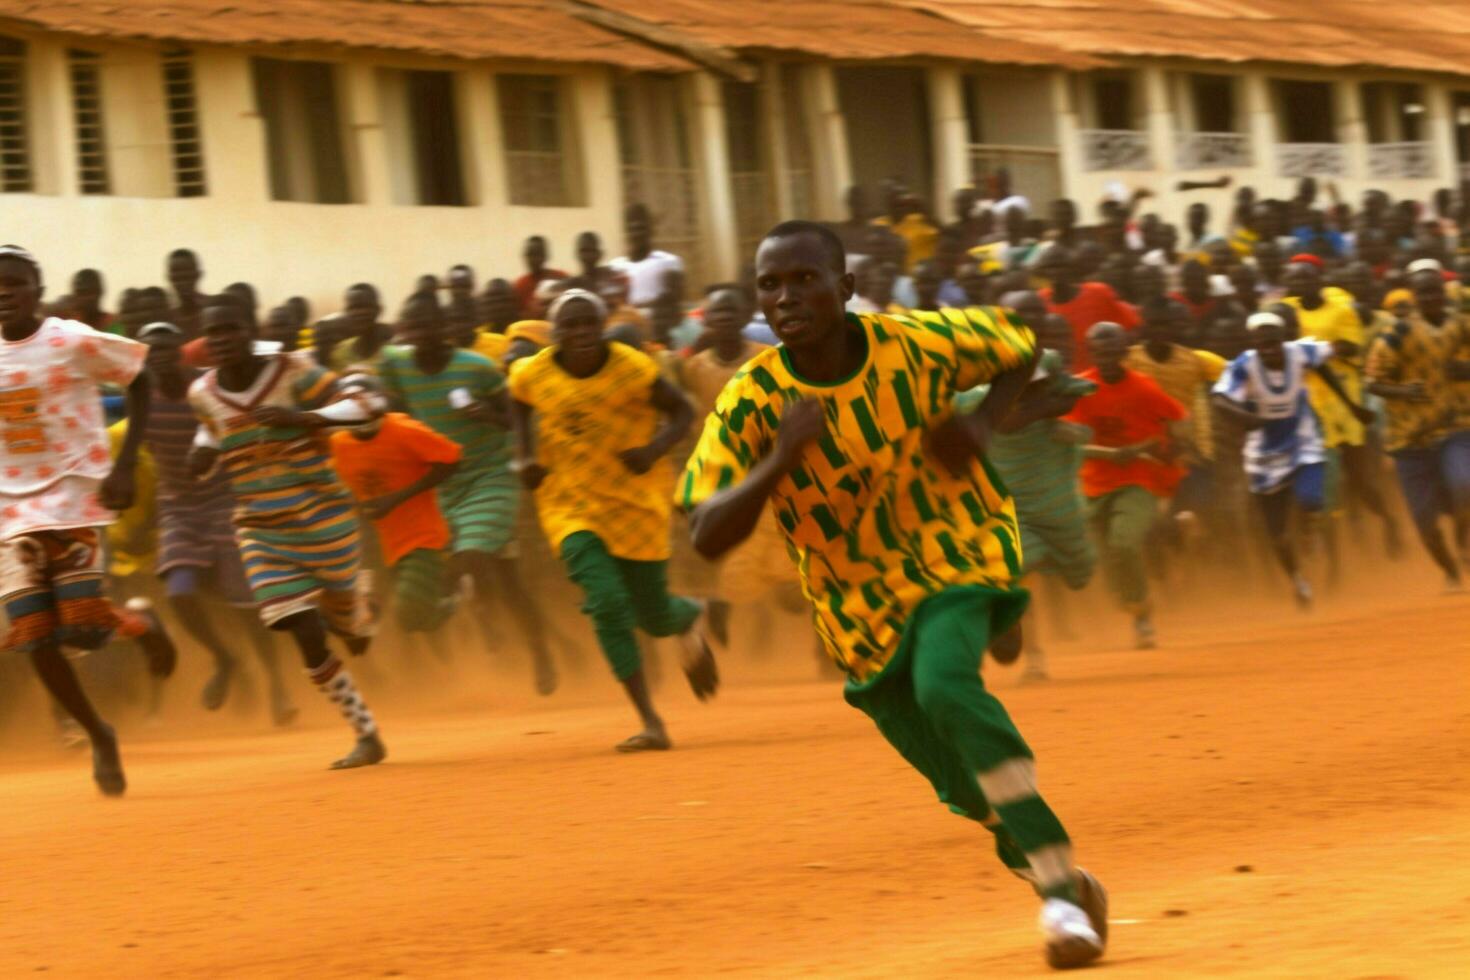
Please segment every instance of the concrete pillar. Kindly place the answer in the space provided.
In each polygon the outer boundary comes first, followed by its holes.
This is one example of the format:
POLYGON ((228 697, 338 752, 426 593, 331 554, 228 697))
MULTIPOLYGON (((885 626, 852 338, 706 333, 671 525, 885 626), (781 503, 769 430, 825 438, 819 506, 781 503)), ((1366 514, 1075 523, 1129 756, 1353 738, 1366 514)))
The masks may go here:
POLYGON ((1425 137, 1431 144, 1435 167, 1433 176, 1442 186, 1455 187, 1458 181, 1458 159, 1455 122, 1452 101, 1449 89, 1441 83, 1426 83, 1423 90, 1426 104, 1426 126, 1425 137))
POLYGON ((265 124, 257 108, 250 57, 231 49, 196 50, 196 85, 201 131, 210 197, 255 206, 271 200, 265 124))
POLYGON ((820 220, 839 220, 846 217, 845 196, 853 181, 851 163, 844 116, 840 103, 834 69, 828 64, 816 64, 806 68, 807 100, 812 109, 814 136, 812 149, 813 153, 815 200, 820 220))
POLYGON ((775 211, 781 221, 803 216, 795 215, 790 182, 790 157, 787 138, 786 99, 792 95, 799 97, 799 93, 784 93, 779 63, 765 61, 760 64, 758 85, 761 107, 761 124, 765 127, 766 144, 770 151, 766 163, 774 191, 775 211))
POLYGON ((390 158, 393 148, 389 146, 384 121, 376 68, 367 62, 351 61, 342 67, 344 91, 343 102, 346 108, 350 142, 349 147, 355 201, 371 205, 386 205, 396 202, 391 180, 390 158))
POLYGON ((934 200, 929 203, 935 214, 945 213, 950 195, 958 188, 970 183, 969 146, 969 121, 966 115, 963 89, 964 79, 958 67, 951 65, 928 68, 926 75, 934 166, 934 200))
MULTIPOLYGON (((1142 69, 1141 77, 1145 111, 1145 127, 1148 137, 1152 172, 1169 174, 1176 170, 1176 128, 1169 85, 1169 75, 1163 67, 1151 64, 1142 69)), ((1154 189, 1157 194, 1154 208, 1149 209, 1171 214, 1175 212, 1176 195, 1172 181, 1154 189)))
POLYGON ((712 74, 701 71, 693 77, 697 164, 707 219, 705 223, 705 240, 708 244, 706 273, 718 278, 733 278, 739 269, 738 235, 729 161, 724 101, 721 84, 712 74))
POLYGON ((1279 141, 1273 102, 1273 98, 1268 77, 1260 70, 1252 70, 1243 76, 1243 87, 1247 118, 1247 130, 1251 136, 1252 151, 1256 168, 1270 178, 1275 178, 1279 172, 1276 147, 1279 141))
POLYGON ((504 145, 501 130, 501 121, 495 75, 490 69, 480 66, 472 66, 455 73, 455 97, 461 146, 462 173, 469 201, 482 208, 504 206, 510 201, 502 152, 504 145))
MULTIPOLYGON (((1060 190, 1061 196, 1077 201, 1080 191, 1081 160, 1080 131, 1081 127, 1073 94, 1072 77, 1068 72, 1058 70, 1053 72, 1050 77, 1060 176, 1060 190)), ((1078 202, 1079 206, 1086 208, 1090 202, 1078 202)))
POLYGON ((30 42, 28 48, 28 101, 34 189, 39 193, 62 196, 77 196, 79 192, 78 158, 76 148, 75 114, 65 44, 47 37, 30 42))
MULTIPOLYGON (((586 183, 584 203, 606 216, 604 225, 598 229, 608 242, 617 241, 623 202, 623 178, 611 71, 602 67, 581 72, 574 78, 575 94, 573 105, 578 115, 576 122, 578 163, 586 183)), ((569 254, 560 268, 568 268, 575 262, 569 254)))
POLYGON ((1363 116, 1357 81, 1350 79, 1340 79, 1333 83, 1333 106, 1339 142, 1344 145, 1347 161, 1348 177, 1354 179, 1364 179, 1368 178, 1367 163, 1367 128, 1363 116))

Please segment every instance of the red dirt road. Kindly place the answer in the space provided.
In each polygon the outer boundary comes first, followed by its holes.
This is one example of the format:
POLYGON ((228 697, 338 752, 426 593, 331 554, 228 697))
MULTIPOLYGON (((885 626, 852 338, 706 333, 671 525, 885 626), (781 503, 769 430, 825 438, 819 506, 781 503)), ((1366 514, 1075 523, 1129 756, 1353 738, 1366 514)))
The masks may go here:
MULTIPOLYGON (((679 750, 661 756, 617 757, 608 748, 633 726, 605 677, 542 705, 469 691, 450 709, 374 693, 392 756, 377 770, 328 774, 321 767, 348 745, 344 729, 315 704, 298 730, 261 734, 221 722, 203 734, 127 728, 130 796, 118 802, 95 796, 80 759, 29 741, 0 761, 0 976, 134 977, 758 976, 981 977, 1042 975, 1033 897, 992 859, 988 834, 949 814, 831 683, 759 683, 735 664, 715 705, 703 707, 670 682, 661 696, 679 750)), ((1079 856, 1114 893, 1109 976, 1446 977, 1470 974, 1470 599, 1422 596, 1362 611, 1342 603, 1308 618, 1274 605, 1267 614, 1164 619, 1165 648, 1147 653, 1066 644, 1052 651, 1053 683, 1021 687, 1014 671, 986 670, 1039 756, 1043 790, 1076 839, 1079 856)), ((790 661, 801 671, 810 654, 798 643, 790 661)), ((314 695, 293 678, 302 705, 314 695)), ((1108 618, 1109 643, 1123 631, 1108 618)))

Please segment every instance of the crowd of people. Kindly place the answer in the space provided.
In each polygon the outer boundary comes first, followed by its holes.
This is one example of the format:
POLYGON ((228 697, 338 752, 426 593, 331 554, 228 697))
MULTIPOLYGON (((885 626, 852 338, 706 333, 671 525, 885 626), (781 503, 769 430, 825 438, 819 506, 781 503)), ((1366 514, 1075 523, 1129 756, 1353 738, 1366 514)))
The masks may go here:
POLYGON ((76 272, 65 295, 46 301, 41 264, 20 246, 0 246, 0 373, 6 458, 0 499, 0 597, 11 625, 5 647, 26 653, 62 716, 91 742, 96 783, 109 795, 126 788, 116 737, 86 695, 64 651, 134 640, 159 678, 178 661, 168 622, 214 662, 201 701, 212 711, 226 702, 248 645, 267 672, 273 721, 288 725, 297 713, 266 629, 291 638, 314 686, 341 711, 355 742, 332 768, 371 766, 387 757, 378 721, 347 665, 386 628, 396 642, 437 633, 462 614, 488 638, 512 633, 543 696, 558 688, 559 619, 527 578, 549 563, 562 567, 641 726, 619 752, 666 751, 673 743, 653 700, 641 635, 678 638, 687 682, 702 701, 719 689, 714 648, 728 645, 732 610, 754 621, 808 601, 814 646, 847 676, 846 695, 933 784, 944 802, 994 832, 1001 859, 1041 894, 1049 960, 1062 967, 1096 959, 1106 938, 1105 893, 1071 858, 1066 831, 1036 791, 1030 751, 979 676, 984 652, 1007 664, 1025 655, 1025 678, 1048 677, 1022 581, 1058 609, 1101 568, 1142 649, 1157 643, 1153 609, 1185 565, 1204 563, 1251 575, 1257 553, 1279 564, 1264 580, 1307 609, 1315 596, 1304 553, 1321 554, 1330 577, 1341 565, 1341 529, 1377 525, 1386 557, 1404 553, 1389 471, 1422 543, 1455 591, 1470 551, 1470 301, 1470 195, 1446 191, 1423 203, 1367 192, 1356 210, 1310 180, 1289 199, 1263 199, 1245 187, 1219 229, 1204 204, 1190 204, 1182 231, 1144 209, 1147 193, 1109 196, 1090 226, 1066 199, 1037 214, 1003 175, 956 193, 947 225, 897 182, 884 184, 879 217, 855 188, 842 223, 785 222, 770 233, 740 281, 714 283, 686 304, 683 260, 658 248, 647 208, 627 208, 625 254, 608 262, 596 233, 577 236, 575 274, 554 267, 544 237, 524 242, 525 274, 478 283, 470 265, 422 276, 390 323, 374 284, 349 285, 338 310, 316 318, 299 296, 265 309, 247 282, 206 294, 200 258, 183 248, 166 257, 167 287, 127 288, 111 313, 98 271, 76 272))

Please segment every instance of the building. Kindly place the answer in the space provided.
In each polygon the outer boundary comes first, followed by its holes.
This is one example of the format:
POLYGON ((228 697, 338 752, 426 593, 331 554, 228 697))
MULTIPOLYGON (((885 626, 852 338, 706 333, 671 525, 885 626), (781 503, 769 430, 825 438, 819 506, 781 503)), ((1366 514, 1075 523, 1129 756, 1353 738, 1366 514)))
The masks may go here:
POLYGON ((551 239, 554 263, 567 264, 576 233, 597 230, 615 255, 623 204, 643 200, 658 216, 660 244, 689 258, 692 284, 733 276, 765 227, 786 216, 841 217, 844 189, 898 175, 942 212, 950 191, 1004 167, 1035 204, 1066 195, 1088 208, 1114 182, 1155 191, 1153 208, 1174 219, 1189 200, 1226 207, 1230 191, 1176 193, 1179 179, 1225 175, 1280 196, 1303 174, 1332 179, 1347 199, 1371 185, 1421 199, 1464 174, 1470 154, 1470 14, 1458 3, 1419 4, 1412 19, 1362 0, 1238 0, 1213 6, 1184 0, 559 0, 0 0, 0 237, 35 248, 55 278, 86 264, 102 267, 114 288, 160 282, 165 252, 186 245, 202 254, 210 289, 243 278, 273 302, 297 292, 330 310, 345 283, 367 278, 396 299, 416 276, 467 260, 483 274, 514 274, 522 239, 537 232, 551 239))

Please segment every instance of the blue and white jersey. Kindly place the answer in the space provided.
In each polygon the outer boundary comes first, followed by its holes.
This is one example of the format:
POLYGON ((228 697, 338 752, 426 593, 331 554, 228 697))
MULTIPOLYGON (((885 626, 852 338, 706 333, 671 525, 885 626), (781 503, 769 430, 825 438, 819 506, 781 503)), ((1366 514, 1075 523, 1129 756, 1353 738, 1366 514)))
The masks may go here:
POLYGON ((1327 362, 1334 352, 1331 343, 1300 339, 1284 344, 1285 364, 1279 372, 1266 368, 1255 350, 1246 351, 1230 363, 1215 385, 1214 391, 1268 422, 1248 434, 1243 450, 1244 464, 1252 493, 1269 494, 1281 488, 1299 467, 1325 461, 1321 426, 1311 407, 1305 381, 1308 372, 1327 362))

